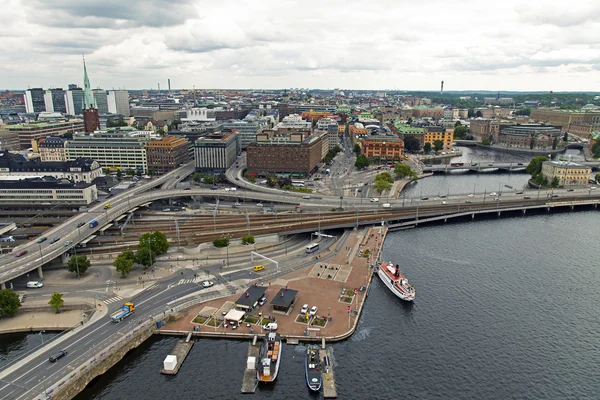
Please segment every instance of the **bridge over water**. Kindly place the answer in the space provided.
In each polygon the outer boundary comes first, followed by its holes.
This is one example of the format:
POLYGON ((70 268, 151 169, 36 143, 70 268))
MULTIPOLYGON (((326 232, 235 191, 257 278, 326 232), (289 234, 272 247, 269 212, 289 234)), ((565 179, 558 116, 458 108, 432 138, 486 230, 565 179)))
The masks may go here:
MULTIPOLYGON (((469 171, 477 173, 520 172, 525 172, 528 163, 520 163, 512 162, 510 163, 455 163, 424 166, 423 170, 424 173, 430 172, 435 173, 448 173, 452 171, 469 171)), ((600 162, 596 161, 591 162, 577 162, 580 164, 588 166, 597 171, 600 167, 600 162)))

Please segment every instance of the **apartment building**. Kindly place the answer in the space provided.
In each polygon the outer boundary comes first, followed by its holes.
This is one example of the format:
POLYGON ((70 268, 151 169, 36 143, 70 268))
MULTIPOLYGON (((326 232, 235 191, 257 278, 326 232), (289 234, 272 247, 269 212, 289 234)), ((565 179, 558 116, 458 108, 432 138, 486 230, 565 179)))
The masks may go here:
POLYGON ((542 164, 542 175, 547 178, 549 182, 552 182, 555 177, 558 178, 558 184, 561 186, 587 186, 592 172, 591 168, 583 165, 571 162, 555 161, 547 161, 542 164))
POLYGON ((452 144, 454 140, 454 129, 450 128, 445 128, 438 126, 429 126, 425 127, 424 138, 424 143, 431 143, 433 149, 434 147, 434 142, 439 140, 443 142, 443 147, 442 151, 447 151, 452 150, 452 144))
POLYGON ((67 161, 65 146, 67 140, 61 137, 49 137, 47 138, 39 139, 38 144, 38 148, 40 155, 40 159, 42 162, 57 161, 67 161))
POLYGON ((214 132, 198 138, 194 143, 194 150, 196 170, 201 172, 216 173, 223 173, 236 162, 238 151, 238 139, 237 132, 227 131, 221 132, 214 132))
POLYGON ((157 140, 152 140, 147 143, 147 149, 146 153, 148 170, 152 170, 157 174, 162 174, 167 173, 177 168, 181 165, 190 161, 189 152, 189 142, 186 138, 172 136, 168 136, 157 140))
POLYGON ((404 142, 396 136, 371 136, 367 138, 364 138, 361 142, 362 153, 368 158, 372 159, 391 160, 401 160, 403 156, 404 142))

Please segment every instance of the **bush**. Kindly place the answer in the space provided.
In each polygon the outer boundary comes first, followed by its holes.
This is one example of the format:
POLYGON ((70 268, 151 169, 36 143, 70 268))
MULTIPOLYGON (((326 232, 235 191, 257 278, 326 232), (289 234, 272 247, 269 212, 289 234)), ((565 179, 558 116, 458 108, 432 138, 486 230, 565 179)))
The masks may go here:
POLYGON ((253 244, 255 243, 254 236, 250 235, 246 236, 243 236, 242 239, 242 244, 253 244))
POLYGON ((218 238, 213 241, 213 245, 218 248, 223 248, 228 246, 229 244, 229 239, 227 238, 218 238))

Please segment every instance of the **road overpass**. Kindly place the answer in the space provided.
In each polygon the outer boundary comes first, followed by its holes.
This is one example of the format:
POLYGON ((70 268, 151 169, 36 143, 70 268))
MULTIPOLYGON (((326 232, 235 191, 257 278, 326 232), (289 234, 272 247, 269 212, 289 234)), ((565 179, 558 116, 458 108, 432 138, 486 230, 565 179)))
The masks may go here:
MULTIPOLYGON (((454 171, 468 171, 480 173, 485 173, 501 171, 504 172, 525 172, 527 165, 526 163, 517 163, 515 162, 507 163, 456 163, 424 166, 422 171, 426 173, 430 172, 435 173, 448 173, 454 171)), ((600 162, 593 161, 595 162, 578 162, 578 164, 589 166, 596 171, 600 166, 600 162)))

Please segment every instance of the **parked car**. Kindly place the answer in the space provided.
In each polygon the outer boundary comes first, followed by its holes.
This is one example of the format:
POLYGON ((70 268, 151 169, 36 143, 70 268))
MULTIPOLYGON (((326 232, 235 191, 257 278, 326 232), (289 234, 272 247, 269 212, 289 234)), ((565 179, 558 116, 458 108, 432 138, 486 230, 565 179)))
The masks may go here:
POLYGON ((260 306, 264 305, 267 301, 267 298, 265 297, 263 297, 259 300, 258 305, 260 306))
POLYGON ((55 362, 68 354, 67 351, 63 350, 60 351, 54 354, 49 357, 49 362, 55 362))
POLYGON ((213 286, 215 284, 211 281, 204 281, 200 284, 205 288, 208 288, 213 286))
POLYGON ((44 286, 42 282, 36 281, 29 281, 31 282, 27 282, 26 287, 29 288, 40 288, 44 286))
POLYGON ((305 314, 309 310, 309 306, 308 304, 304 304, 301 309, 300 312, 301 314, 305 314))
POLYGON ((313 306, 310 310, 309 315, 311 316, 315 316, 318 310, 317 306, 313 306))

